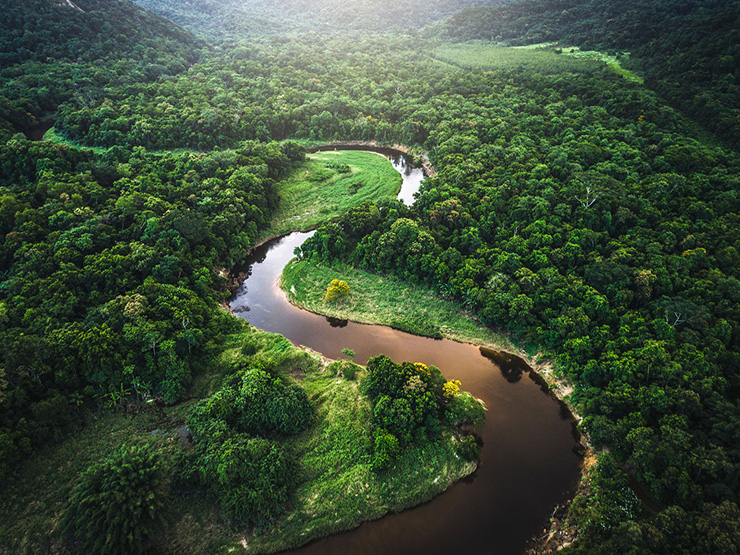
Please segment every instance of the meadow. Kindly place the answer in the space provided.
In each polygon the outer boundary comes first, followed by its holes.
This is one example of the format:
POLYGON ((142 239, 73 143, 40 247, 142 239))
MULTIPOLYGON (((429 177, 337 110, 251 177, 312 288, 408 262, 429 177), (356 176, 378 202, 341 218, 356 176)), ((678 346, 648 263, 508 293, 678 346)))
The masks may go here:
POLYGON ((384 198, 394 198, 401 189, 402 178, 387 159, 375 153, 363 151, 322 151, 307 155, 307 162, 299 168, 287 179, 278 184, 280 203, 269 228, 263 233, 264 237, 279 236, 291 231, 306 231, 349 210, 367 200, 379 201, 384 198))

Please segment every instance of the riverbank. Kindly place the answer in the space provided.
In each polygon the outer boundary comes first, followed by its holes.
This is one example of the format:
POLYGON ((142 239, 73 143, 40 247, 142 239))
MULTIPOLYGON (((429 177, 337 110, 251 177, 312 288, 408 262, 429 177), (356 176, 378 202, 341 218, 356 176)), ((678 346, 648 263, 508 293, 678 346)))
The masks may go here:
POLYGON ((426 177, 433 177, 437 174, 436 169, 431 163, 426 152, 420 150, 409 146, 396 143, 388 144, 379 143, 378 141, 365 141, 355 140, 353 141, 339 141, 328 143, 324 143, 319 146, 309 148, 307 152, 314 152, 330 150, 355 149, 369 148, 379 152, 384 152, 388 153, 399 152, 412 158, 416 164, 422 168, 426 177))
POLYGON ((303 231, 311 229, 344 213, 367 200, 377 201, 394 198, 400 191, 403 179, 399 173, 388 160, 370 152, 354 150, 332 150, 310 153, 305 163, 295 170, 292 175, 277 185, 277 191, 280 201, 269 228, 263 232, 262 237, 276 237, 292 231, 303 231))
MULTIPOLYGON (((571 385, 557 376, 551 362, 536 355, 532 356, 514 345, 510 338, 483 326, 458 303, 442 299, 432 290, 423 286, 416 286, 395 278, 373 274, 344 265, 330 266, 303 260, 290 262, 285 268, 280 279, 280 286, 290 302, 301 309, 332 318, 395 327, 417 335, 432 336, 436 333, 445 338, 486 347, 522 358, 537 376, 544 381, 549 392, 567 407, 576 424, 582 419, 568 397, 573 390, 571 385), (328 302, 324 300, 327 284, 334 279, 346 280, 350 286, 350 294, 344 301, 328 302)), ((546 528, 534 538, 527 551, 530 555, 550 553, 570 544, 577 538, 578 530, 568 524, 567 517, 571 499, 554 509, 546 528)), ((596 458, 586 436, 580 435, 579 440, 582 453, 581 477, 576 496, 588 491, 588 476, 590 468, 595 464, 596 458)))
POLYGON ((183 433, 186 417, 197 401, 208 396, 220 386, 223 379, 245 364, 269 366, 285 380, 296 380, 305 387, 316 409, 316 421, 307 431, 288 440, 288 447, 297 455, 300 470, 299 483, 290 501, 291 510, 257 533, 232 528, 222 517, 215 499, 195 488, 187 491, 172 490, 166 516, 170 524, 162 535, 150 541, 150 547, 156 553, 272 553, 290 549, 320 537, 354 528, 363 522, 425 502, 474 471, 477 465, 466 462, 457 457, 451 432, 446 432, 439 441, 412 446, 400 457, 396 467, 378 476, 370 468, 372 437, 370 404, 359 391, 360 370, 354 380, 345 379, 332 361, 308 349, 295 346, 281 336, 261 331, 240 321, 239 330, 224 337, 221 348, 215 351, 208 372, 195 376, 186 401, 170 406, 131 400, 118 410, 92 414, 87 425, 58 444, 43 449, 12 476, 11 487, 3 491, 5 502, 0 509, 0 518, 8 524, 0 541, 0 554, 25 552, 68 553, 66 544, 57 532, 58 518, 80 476, 88 467, 124 443, 154 443, 171 466, 184 459, 191 448, 183 433))
POLYGON ((569 397, 573 390, 573 386, 557 376, 552 363, 537 354, 533 355, 516 346, 509 335, 496 332, 480 323, 473 314, 456 301, 443 299, 431 288, 421 285, 414 285, 391 276, 381 276, 345 265, 328 265, 303 260, 292 262, 285 267, 279 282, 289 301, 297 307, 323 316, 360 323, 382 325, 424 337, 445 338, 464 343, 468 343, 512 354, 523 359, 547 384, 552 394, 567 405, 577 423, 582 420, 575 407, 570 404, 569 397), (334 279, 347 281, 350 286, 350 295, 343 300, 335 302, 324 301, 327 286, 334 279))
POLYGON ((347 265, 330 266, 303 260, 291 262, 284 268, 280 283, 290 302, 299 308, 328 317, 368 324, 384 325, 417 335, 435 338, 445 337, 460 342, 481 345, 494 349, 512 352, 517 350, 507 337, 482 326, 475 318, 458 303, 440 298, 432 289, 422 286, 415 286, 394 277, 382 276, 359 270, 347 265), (344 299, 336 302, 323 301, 327 286, 333 279, 344 280, 350 284, 350 295, 344 299))
MULTIPOLYGON (((244 332, 243 343, 259 347, 255 354, 246 356, 245 362, 258 365, 277 365, 277 373, 288 379, 296 379, 306 390, 316 409, 316 421, 305 433, 286 439, 285 446, 297 456, 301 477, 291 501, 291 509, 267 527, 244 537, 241 543, 249 553, 273 553, 298 547, 312 540, 355 528, 364 522, 378 519, 390 512, 399 512, 430 500, 458 481, 474 472, 478 464, 462 460, 455 451, 456 440, 451 429, 445 429, 438 440, 417 442, 406 447, 392 468, 379 474, 371 470, 373 436, 372 411, 369 401, 360 391, 360 382, 365 370, 359 366, 353 379, 347 379, 341 370, 341 365, 308 348, 294 346, 281 336, 249 327, 244 332)), ((244 355, 242 351, 231 354, 238 359, 244 355)))

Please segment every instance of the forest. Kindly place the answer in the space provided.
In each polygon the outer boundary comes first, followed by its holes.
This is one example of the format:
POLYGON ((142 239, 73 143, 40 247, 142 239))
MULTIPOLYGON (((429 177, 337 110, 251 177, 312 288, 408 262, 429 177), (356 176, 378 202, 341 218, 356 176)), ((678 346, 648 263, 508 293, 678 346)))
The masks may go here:
MULTIPOLYGON (((566 516, 578 539, 562 553, 736 553, 740 551, 740 233, 739 1, 540 0, 451 2, 443 0, 362 3, 229 1, 28 0, 4 3, 0 21, 0 487, 7 499, 0 528, 1 552, 108 553, 207 549, 179 544, 166 530, 195 495, 200 517, 225 523, 207 547, 234 545, 235 530, 250 530, 265 553, 301 544, 295 530, 284 545, 270 543, 283 515, 302 502, 310 449, 330 424, 323 402, 362 398, 365 426, 350 443, 347 473, 361 464, 389 507, 409 506, 388 488, 430 448, 436 465, 459 459, 458 478, 480 454, 468 428, 482 421, 481 406, 438 370, 377 356, 364 369, 347 361, 331 365, 331 382, 317 361, 289 344, 243 326, 220 306, 228 298, 227 275, 253 245, 275 231, 282 185, 307 169, 306 150, 329 142, 354 140, 406 145, 427 154, 437 174, 424 180, 414 205, 360 198, 337 217, 327 219, 296 253, 299 260, 328 268, 349 267, 406 282, 461 305, 478 320, 549 363, 573 391, 567 402, 584 418, 579 426, 599 457, 566 516), (112 447, 104 438, 63 482, 64 500, 49 502, 42 516, 9 516, 41 495, 22 462, 55 456, 100 424, 190 430, 193 448, 184 450, 157 436, 112 447), (89 498, 105 508, 123 495, 100 485, 130 470, 142 481, 132 489, 154 500, 127 537, 115 537, 95 516, 89 498), (596 57, 573 58, 568 46, 615 56, 622 71, 596 57), (647 505, 638 500, 628 482, 636 482, 647 505)), ((360 523, 334 526, 318 521, 312 534, 325 535, 360 523)))

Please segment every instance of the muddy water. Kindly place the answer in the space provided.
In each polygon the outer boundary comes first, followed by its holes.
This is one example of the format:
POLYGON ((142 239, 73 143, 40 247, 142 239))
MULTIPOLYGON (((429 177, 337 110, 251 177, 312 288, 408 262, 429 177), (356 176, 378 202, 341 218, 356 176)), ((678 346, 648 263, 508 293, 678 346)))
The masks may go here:
POLYGON ((363 525, 353 531, 316 541, 296 552, 308 554, 494 554, 521 553, 532 536, 541 533, 554 507, 572 496, 579 478, 578 443, 570 415, 560 402, 552 397, 520 358, 446 340, 435 340, 414 336, 382 326, 365 325, 325 318, 293 307, 277 285, 281 270, 293 257, 293 250, 311 233, 295 233, 261 246, 246 262, 247 278, 230 303, 234 312, 261 329, 282 334, 296 344, 302 344, 333 358, 341 357, 341 348, 350 348, 357 353, 356 362, 365 363, 370 357, 383 353, 397 361, 416 361, 437 365, 448 379, 459 379, 465 389, 484 401, 488 409, 482 435, 484 443, 480 467, 475 474, 425 505, 363 525))

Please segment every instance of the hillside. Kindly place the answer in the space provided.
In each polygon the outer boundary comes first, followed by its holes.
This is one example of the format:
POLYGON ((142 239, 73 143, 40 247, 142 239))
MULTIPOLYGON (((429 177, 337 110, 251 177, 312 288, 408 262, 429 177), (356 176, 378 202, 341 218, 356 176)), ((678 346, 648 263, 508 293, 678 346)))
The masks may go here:
POLYGON ((479 7, 462 10, 444 23, 443 33, 455 40, 483 39, 518 44, 534 44, 554 41, 566 46, 574 45, 594 50, 628 51, 634 64, 645 74, 647 84, 666 98, 671 104, 699 122, 729 145, 738 148, 740 142, 740 2, 719 0, 701 1, 695 0, 654 2, 646 0, 523 0, 503 7, 479 7))
POLYGON ((279 32, 300 31, 333 32, 351 29, 356 30, 385 31, 393 29, 418 28, 449 16, 466 6, 488 6, 499 5, 511 0, 402 0, 391 3, 384 0, 370 0, 362 2, 348 2, 340 0, 276 0, 202 0, 133 0, 138 4, 189 28, 217 36, 221 35, 240 36, 247 34, 258 35, 279 32))
POLYGON ((98 99, 106 86, 153 81, 164 75, 173 75, 181 72, 198 59, 197 45, 192 35, 160 17, 125 0, 80 0, 72 5, 59 0, 28 0, 23 2, 5 2, 0 14, 0 114, 0 136, 7 137, 15 132, 31 131, 40 125, 40 120, 53 114, 61 103, 74 97, 76 103, 82 107, 98 99))

